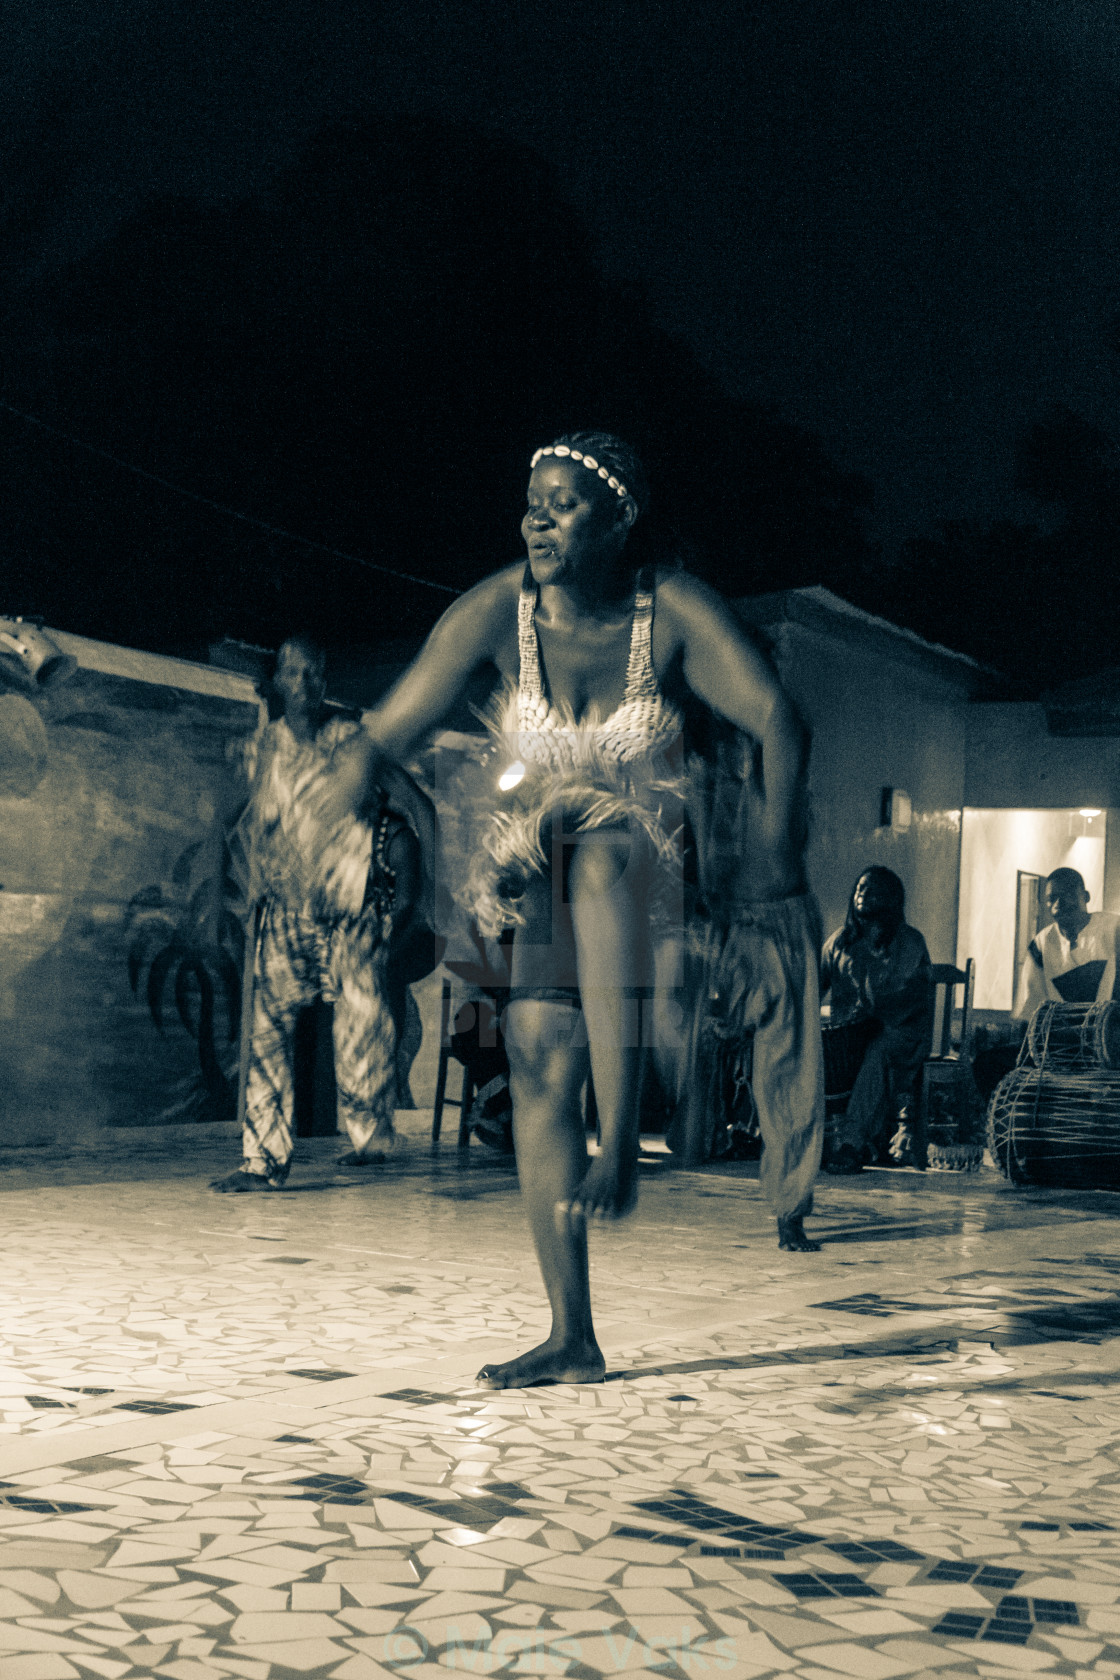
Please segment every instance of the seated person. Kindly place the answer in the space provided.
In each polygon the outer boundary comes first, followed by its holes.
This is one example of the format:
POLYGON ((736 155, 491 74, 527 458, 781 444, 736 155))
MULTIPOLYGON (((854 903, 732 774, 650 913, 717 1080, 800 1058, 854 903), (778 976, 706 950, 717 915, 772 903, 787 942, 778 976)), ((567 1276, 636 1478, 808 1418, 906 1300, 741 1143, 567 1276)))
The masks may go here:
POLYGON ((1118 945, 1120 941, 1120 914, 1088 911, 1089 895, 1082 876, 1073 868, 1063 867, 1051 872, 1044 885, 1043 900, 1053 921, 1039 931, 1031 941, 1021 970, 1013 1014, 1015 1020, 1027 1020, 1043 1002, 1089 1003, 1108 1001, 1116 995, 1118 945))
POLYGON ((880 1029, 867 1049, 825 1170, 857 1173, 869 1158, 880 1155, 895 1121, 899 1122, 899 1137, 889 1147, 900 1164, 925 1166, 925 1144, 918 1131, 917 1083, 932 1040, 932 996, 929 953, 922 933, 905 922, 904 885, 897 875, 882 866, 872 866, 855 883, 844 925, 827 939, 822 956, 821 993, 831 996, 831 1024, 835 1026, 862 1021, 876 1021, 880 1029))

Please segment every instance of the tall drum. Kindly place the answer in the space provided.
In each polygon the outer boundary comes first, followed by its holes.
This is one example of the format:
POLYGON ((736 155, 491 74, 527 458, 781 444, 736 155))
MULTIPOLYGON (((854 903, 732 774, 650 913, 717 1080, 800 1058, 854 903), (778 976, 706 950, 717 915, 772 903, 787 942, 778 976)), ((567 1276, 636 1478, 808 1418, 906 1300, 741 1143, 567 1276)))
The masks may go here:
POLYGON ((1043 1004, 1035 1011, 1028 1028, 1026 1051, 1035 1066, 1066 1070, 1089 1069, 1120 1069, 1120 1005, 1110 1001, 1086 1004, 1050 1001, 1043 1004))
POLYGON ((824 1074, 826 1105, 829 1112, 842 1112, 852 1091, 869 1045, 881 1033, 881 1024, 875 1019, 863 1018, 854 1021, 822 1027, 824 1074))
POLYGON ((988 1108, 988 1146, 999 1169, 1014 1183, 1081 1188, 1120 1189, 1120 1071, 1055 1071, 1026 1064, 1013 1070, 997 1086, 988 1108))

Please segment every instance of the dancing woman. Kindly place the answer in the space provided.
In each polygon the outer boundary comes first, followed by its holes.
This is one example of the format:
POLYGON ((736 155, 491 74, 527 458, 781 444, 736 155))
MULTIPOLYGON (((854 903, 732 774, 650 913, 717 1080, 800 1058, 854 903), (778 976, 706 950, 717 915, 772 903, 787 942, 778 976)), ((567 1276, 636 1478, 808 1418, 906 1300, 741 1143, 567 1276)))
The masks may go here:
POLYGON ((467 592, 441 617, 413 665, 365 720, 367 733, 340 749, 332 812, 360 799, 385 756, 400 763, 461 696, 480 667, 495 668, 506 685, 494 711, 507 746, 501 784, 478 839, 472 908, 483 924, 515 926, 507 1029, 518 1173, 553 1318, 547 1341, 509 1363, 484 1366, 479 1381, 496 1388, 603 1379, 605 1367, 592 1325, 585 1221, 627 1214, 636 1194, 641 1049, 632 1026, 635 1001, 650 975, 651 901, 674 842, 672 746, 681 729, 681 701, 688 690, 752 737, 757 814, 751 858, 758 898, 779 898, 802 890, 799 804, 806 746, 803 730, 770 669, 717 595, 687 574, 667 570, 639 576, 627 540, 648 498, 644 472, 632 449, 608 433, 575 433, 534 454, 522 530, 529 561, 505 567, 467 592), (589 1163, 579 1101, 590 1071, 599 1108, 601 1150, 589 1163), (581 1003, 584 1030, 573 1030, 581 1003))

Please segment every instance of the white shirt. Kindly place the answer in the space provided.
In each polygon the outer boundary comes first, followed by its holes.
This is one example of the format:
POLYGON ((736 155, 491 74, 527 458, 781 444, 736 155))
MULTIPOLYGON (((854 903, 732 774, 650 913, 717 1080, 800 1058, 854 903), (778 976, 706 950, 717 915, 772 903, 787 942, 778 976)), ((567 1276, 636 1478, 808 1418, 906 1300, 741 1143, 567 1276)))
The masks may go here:
POLYGON ((1089 963, 1102 963, 1103 967, 1094 995, 1077 1001, 1107 1001, 1113 997, 1117 975, 1117 961, 1120 950, 1120 915, 1104 911, 1090 913, 1088 922, 1071 945, 1056 922, 1046 926, 1031 941, 1021 970, 1013 1015, 1014 1019, 1028 1019, 1041 1004, 1047 1001, 1070 1001, 1054 981, 1089 963))

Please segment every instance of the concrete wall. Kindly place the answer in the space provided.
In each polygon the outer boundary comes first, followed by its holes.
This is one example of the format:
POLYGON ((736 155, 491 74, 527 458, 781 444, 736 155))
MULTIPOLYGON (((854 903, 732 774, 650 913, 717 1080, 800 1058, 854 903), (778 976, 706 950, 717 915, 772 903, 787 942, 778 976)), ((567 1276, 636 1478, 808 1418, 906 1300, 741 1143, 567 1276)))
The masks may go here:
POLYGON ((930 669, 902 642, 895 651, 886 637, 864 641, 839 632, 787 621, 771 629, 782 679, 812 726, 810 880, 819 901, 826 933, 842 923, 854 880, 871 863, 885 864, 902 878, 907 892, 907 918, 925 934, 934 962, 955 959, 961 812, 965 782, 964 684, 930 669), (885 785, 905 790, 912 800, 912 822, 907 832, 879 826, 880 791, 885 785))
MULTIPOLYGON (((249 684, 239 699, 236 680, 201 670, 202 693, 86 667, 62 687, 30 700, 8 693, 0 701, 0 1143, 64 1147, 106 1127, 198 1118, 206 1113, 197 1050, 167 998, 165 1029, 157 1033, 144 998, 131 990, 126 959, 142 920, 149 924, 148 958, 167 937, 160 925, 180 920, 191 892, 217 866, 216 836, 237 784, 229 750, 256 726, 257 712, 249 684)), ((187 668, 110 648, 100 661, 154 676, 165 663, 172 678, 196 680, 187 668)))
POLYGON ((1110 807, 1120 805, 1120 738, 1073 738, 1048 734, 1044 709, 1034 703, 983 703, 968 708, 964 805, 983 808, 1110 807))

